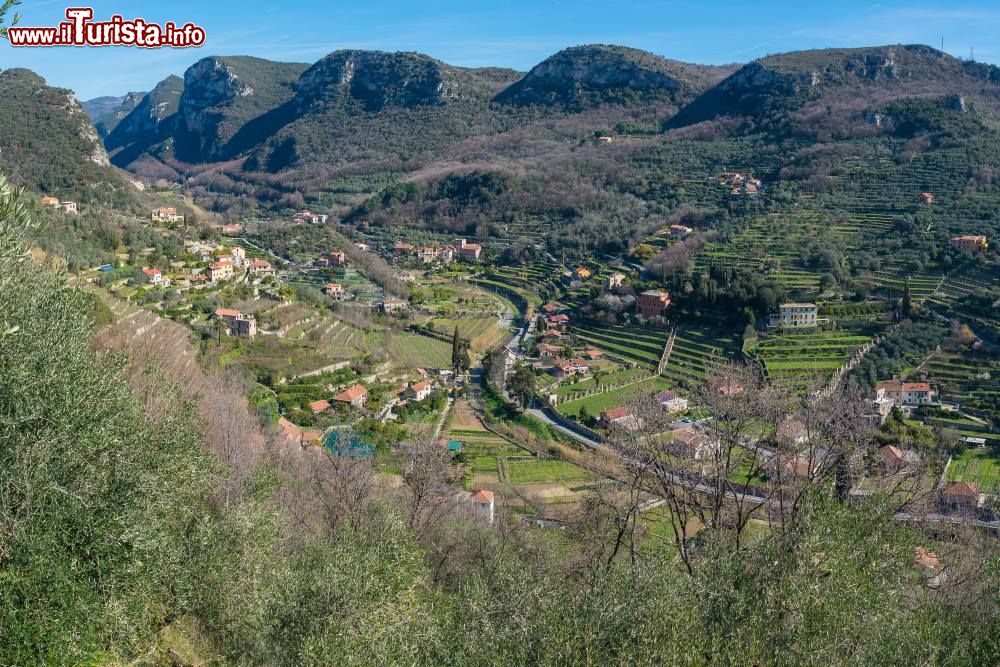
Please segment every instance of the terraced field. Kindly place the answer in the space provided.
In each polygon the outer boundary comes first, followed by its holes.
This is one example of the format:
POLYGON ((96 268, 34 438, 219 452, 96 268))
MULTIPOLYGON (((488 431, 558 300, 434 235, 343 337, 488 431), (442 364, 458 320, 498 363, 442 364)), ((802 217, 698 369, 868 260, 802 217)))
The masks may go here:
POLYGON ((834 371, 850 359, 854 351, 866 344, 877 334, 878 329, 874 327, 868 330, 813 331, 775 333, 760 339, 749 352, 763 363, 771 380, 795 388, 802 389, 819 386, 827 381, 834 371))
POLYGON ((677 331, 677 336, 667 365, 662 375, 678 386, 689 387, 703 383, 711 374, 714 367, 734 358, 738 351, 738 344, 734 335, 724 334, 705 328, 699 328, 687 325, 679 325, 677 331))
POLYGON ((669 334, 668 330, 614 325, 580 324, 572 326, 570 330, 581 343, 592 346, 613 356, 655 370, 669 334))
POLYGON ((919 369, 921 374, 926 374, 929 381, 939 386, 943 400, 963 404, 971 400, 992 403, 1000 400, 1000 359, 983 353, 976 357, 969 354, 962 355, 951 352, 941 351, 932 355, 919 369))

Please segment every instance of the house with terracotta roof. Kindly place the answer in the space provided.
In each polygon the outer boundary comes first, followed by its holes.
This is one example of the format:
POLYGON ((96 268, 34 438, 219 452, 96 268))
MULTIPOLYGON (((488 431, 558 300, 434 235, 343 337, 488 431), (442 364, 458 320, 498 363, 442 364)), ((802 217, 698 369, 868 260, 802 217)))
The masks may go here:
POLYGON ((558 356, 562 352, 563 348, 559 346, 546 343, 539 343, 537 347, 538 355, 543 358, 553 358, 558 356))
POLYGON ((151 221, 158 223, 165 223, 184 222, 184 214, 178 214, 175 207, 162 207, 151 210, 151 221))
POLYGON ((677 238, 686 236, 694 231, 693 228, 686 226, 678 224, 674 224, 670 226, 670 236, 677 238))
POLYGON ((582 266, 576 268, 573 273, 575 279, 582 281, 587 280, 593 276, 593 271, 586 267, 582 266))
POLYGON ((887 474, 894 474, 913 467, 920 464, 920 457, 918 453, 912 450, 903 449, 894 445, 885 445, 877 450, 876 454, 879 466, 887 474))
POLYGON ((433 388, 429 381, 420 381, 408 387, 405 393, 410 400, 421 401, 429 397, 433 388))
POLYGON ((329 409, 331 405, 328 401, 324 400, 319 400, 310 403, 309 406, 311 412, 314 413, 323 412, 329 409))
POLYGON ((931 204, 935 201, 935 196, 931 193, 927 192, 923 192, 918 195, 918 199, 919 203, 927 205, 931 204))
POLYGON ((891 400, 896 405, 902 407, 915 407, 927 405, 933 405, 937 403, 937 392, 933 390, 930 384, 925 382, 909 383, 896 379, 887 381, 876 384, 876 395, 881 394, 885 398, 891 400))
POLYGON ((659 290, 647 290, 639 295, 636 301, 636 310, 637 314, 649 317, 654 317, 661 316, 670 304, 671 300, 668 292, 659 290))
POLYGON ((600 415, 599 424, 602 428, 609 429, 615 428, 631 432, 638 430, 642 427, 642 420, 632 413, 630 408, 624 406, 604 411, 600 415))
POLYGON ((479 261, 482 248, 480 244, 471 243, 464 239, 457 239, 455 244, 461 258, 470 261, 479 261))
POLYGON ((339 268, 347 264, 347 256, 343 251, 335 250, 329 253, 326 259, 327 265, 333 268, 339 268))
POLYGON ((970 511, 974 510, 978 507, 980 498, 980 490, 978 483, 956 481, 946 484, 941 491, 941 503, 944 509, 955 511, 970 511))
POLYGON ((164 279, 160 270, 156 268, 143 267, 142 272, 150 285, 157 286, 164 286, 169 285, 169 280, 164 279))
POLYGON ((335 396, 333 400, 337 402, 349 404, 353 407, 364 407, 367 399, 367 391, 364 386, 357 384, 335 396))
POLYGON ((322 288, 323 293, 337 301, 342 301, 346 295, 345 291, 342 285, 337 283, 328 283, 322 288))
POLYGON ((557 358, 553 363, 553 373, 559 379, 563 379, 570 376, 585 373, 589 371, 589 365, 585 360, 578 358, 570 360, 557 358))
POLYGON ((217 282, 230 279, 234 276, 234 268, 232 262, 228 260, 220 260, 209 265, 206 271, 208 278, 211 282, 217 282))
POLYGON ((252 275, 263 276, 275 276, 275 270, 271 264, 265 260, 259 258, 255 258, 248 264, 249 271, 252 275))
POLYGON ((478 522, 484 525, 492 525, 494 521, 495 505, 495 493, 489 490, 482 489, 473 491, 469 495, 469 502, 471 506, 473 518, 478 522))
POLYGON ((40 203, 44 206, 59 207, 61 201, 57 198, 52 196, 43 196, 40 203))
POLYGON ((951 245, 956 248, 961 250, 977 252, 985 252, 988 248, 988 240, 986 236, 982 235, 967 235, 951 238, 951 245))
POLYGON ((416 249, 412 244, 406 242, 400 241, 396 241, 393 246, 393 251, 394 255, 399 256, 410 254, 416 249))
POLYGON ((232 309, 219 308, 213 313, 216 318, 225 321, 227 328, 227 335, 248 338, 254 338, 257 332, 256 319, 251 315, 244 315, 241 311, 232 309))
POLYGON ((415 282, 417 277, 415 273, 411 271, 402 271, 397 274, 396 279, 401 283, 407 284, 415 282))
POLYGON ((673 431, 671 440, 668 449, 675 454, 688 459, 703 460, 712 457, 719 450, 719 443, 694 427, 689 426, 673 431))

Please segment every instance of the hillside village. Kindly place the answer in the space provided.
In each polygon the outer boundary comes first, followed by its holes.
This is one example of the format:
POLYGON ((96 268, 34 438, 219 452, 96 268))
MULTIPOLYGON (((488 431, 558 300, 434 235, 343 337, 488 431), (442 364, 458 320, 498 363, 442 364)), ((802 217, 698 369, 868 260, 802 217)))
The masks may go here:
MULTIPOLYGON (((612 609, 622 619, 583 662, 632 664, 623 651, 605 649, 649 629, 627 620, 638 608, 667 624, 665 588, 698 601, 639 664, 724 663, 712 641, 747 630, 721 599, 737 598, 767 631, 812 623, 837 602, 836 614, 872 626, 902 623, 928 602, 982 600, 1000 527, 1000 203, 997 69, 917 46, 779 54, 741 66, 690 66, 622 46, 567 48, 526 73, 500 68, 456 68, 423 55, 339 50, 311 65, 211 56, 94 122, 110 160, 103 182, 34 178, 18 196, 0 180, 0 216, 34 219, 15 258, 0 252, 0 263, 48 298, 35 313, 16 300, 18 318, 53 318, 54 325, 26 327, 0 316, 0 336, 50 336, 34 351, 55 367, 52 345, 81 346, 65 359, 89 384, 94 410, 64 391, 24 399, 33 410, 75 409, 81 434, 106 448, 79 463, 101 488, 115 488, 113 456, 185 456, 170 448, 187 437, 206 462, 180 464, 162 494, 185 489, 185 470, 204 469, 203 496, 157 507, 186 537, 161 543, 137 531, 113 550, 163 549, 163 570, 207 562, 183 591, 158 592, 156 655, 215 654, 221 632, 200 623, 199 586, 223 599, 232 572, 245 579, 220 608, 252 607, 292 636, 279 656, 224 647, 248 664, 349 663, 294 633, 380 587, 393 599, 419 598, 456 614, 425 637, 463 637, 541 602, 568 633, 581 609, 612 609), (667 655, 700 615, 727 618, 694 653, 667 655), (219 516, 230 522, 210 540, 243 542, 239 553, 197 542, 219 516), (879 574, 862 596, 842 569, 879 574), (123 436, 104 438, 104 428, 133 417, 139 425, 123 436), (265 585, 284 590, 269 607, 253 596, 265 585), (870 620, 883 595, 898 600, 891 612, 870 620), (109 407, 118 394, 135 401, 132 410, 109 407), (116 388, 107 403, 95 400, 104 381, 116 388), (259 560, 258 543, 281 556, 259 560)), ((416 629, 383 598, 367 621, 337 628, 332 646, 377 629, 379 642, 397 644, 416 629)), ((578 663, 546 650, 563 639, 550 632, 526 653, 507 652, 496 664, 578 663)), ((38 370, 10 357, 18 381, 0 392, 30 392, 38 370)), ((835 664, 834 654, 796 648, 789 660, 835 664)), ((18 105, 48 87, 16 75, 18 105)), ((516 645, 545 619, 517 617, 516 645)), ((753 665, 782 661, 777 653, 746 653, 753 665)), ((935 629, 942 637, 976 625, 965 622, 935 629)), ((895 647, 923 646, 920 634, 910 634, 895 647)), ((54 480, 55 502, 76 497, 54 480)), ((53 424, 25 408, 24 424, 53 424)), ((164 664, 210 664, 170 656, 164 664)), ((51 446, 72 449, 63 433, 51 446)))

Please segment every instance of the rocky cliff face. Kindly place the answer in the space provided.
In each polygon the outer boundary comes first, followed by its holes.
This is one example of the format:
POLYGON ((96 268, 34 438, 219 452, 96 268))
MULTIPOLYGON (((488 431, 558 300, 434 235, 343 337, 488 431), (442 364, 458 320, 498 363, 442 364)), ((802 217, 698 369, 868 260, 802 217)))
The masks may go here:
MULTIPOLYGON (((184 83, 180 77, 172 75, 158 84, 151 92, 142 96, 131 111, 117 122, 105 140, 109 151, 138 142, 146 142, 160 139, 165 133, 164 124, 171 122, 179 107, 179 102, 184 83)), ((128 99, 122 106, 122 110, 126 108, 128 99)), ((138 94, 130 93, 129 98, 138 94)))
POLYGON ((422 54, 343 50, 328 55, 304 72, 296 87, 295 105, 298 112, 302 113, 314 107, 332 103, 356 103, 366 111, 378 111, 385 108, 406 108, 424 105, 435 105, 457 99, 471 92, 463 90, 462 72, 422 54))

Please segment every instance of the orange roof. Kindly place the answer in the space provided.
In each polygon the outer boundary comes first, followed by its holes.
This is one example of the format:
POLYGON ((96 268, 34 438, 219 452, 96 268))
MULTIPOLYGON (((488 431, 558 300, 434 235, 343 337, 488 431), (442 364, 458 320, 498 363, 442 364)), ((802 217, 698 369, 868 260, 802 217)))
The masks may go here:
POLYGON ((302 438, 302 432, 300 428, 284 417, 279 417, 278 424, 286 436, 298 440, 302 438))
POLYGON ((903 391, 918 392, 923 392, 930 391, 930 383, 905 383, 901 386, 903 391))
POLYGON ((902 450, 892 445, 885 445, 878 450, 879 454, 886 463, 901 463, 904 459, 902 450))
POLYGON ((221 260, 210 265, 210 268, 222 268, 226 266, 231 266, 231 262, 228 260, 221 260))
POLYGON ((613 420, 622 418, 631 415, 631 412, 629 408, 624 406, 603 412, 601 416, 608 420, 613 420))
POLYGON ((330 405, 329 401, 323 400, 318 400, 320 401, 315 401, 309 404, 309 406, 312 412, 318 412, 323 411, 329 409, 330 405))
POLYGON ((915 548, 915 554, 914 563, 919 566, 927 569, 936 570, 940 568, 940 561, 936 554, 928 551, 919 546, 915 548))
POLYGON ((420 392, 431 387, 430 383, 426 381, 422 381, 412 385, 411 389, 416 392, 420 392))
POLYGON ((265 260, 258 258, 251 261, 251 267, 271 267, 270 263, 265 260))
POLYGON ((471 498, 472 502, 479 503, 488 503, 494 501, 494 492, 487 490, 479 490, 472 493, 471 498))
POLYGON ((159 269, 153 268, 143 268, 142 271, 145 275, 150 276, 156 275, 161 273, 159 269))
POLYGON ((978 498, 979 494, 979 487, 977 483, 961 482, 953 482, 945 487, 943 494, 948 496, 963 497, 969 497, 978 498))
POLYGON ((232 309, 219 308, 214 312, 215 316, 220 317, 238 317, 241 315, 241 311, 232 309))
POLYGON ((342 392, 335 397, 334 398, 335 401, 348 402, 352 402, 367 394, 366 388, 359 384, 357 384, 352 387, 342 392))

